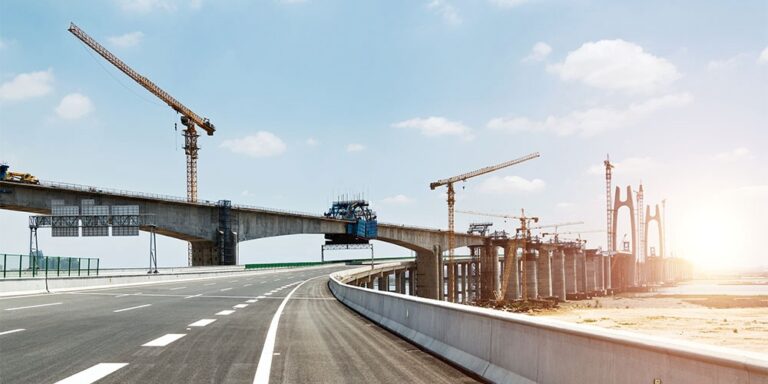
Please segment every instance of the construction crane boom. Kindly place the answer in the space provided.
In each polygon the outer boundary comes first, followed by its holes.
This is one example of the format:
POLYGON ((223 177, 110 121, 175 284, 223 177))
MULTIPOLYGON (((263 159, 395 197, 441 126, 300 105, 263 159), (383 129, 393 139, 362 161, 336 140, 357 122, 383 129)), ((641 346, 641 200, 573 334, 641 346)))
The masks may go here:
POLYGON ((545 225, 533 227, 529 228, 532 230, 542 229, 547 228, 555 228, 556 232, 558 227, 584 224, 584 222, 583 221, 579 221, 577 222, 569 222, 554 224, 545 225))
POLYGON ((456 302, 456 293, 455 276, 453 271, 455 240, 455 223, 454 216, 455 192, 453 184, 458 181, 462 181, 488 173, 533 159, 540 156, 537 151, 526 156, 495 165, 483 168, 456 176, 430 183, 430 189, 433 190, 443 185, 447 186, 448 220, 448 252, 450 268, 449 269, 449 280, 448 295, 450 301, 456 302))
POLYGON ((185 116, 202 129, 210 136, 214 134, 215 130, 215 126, 206 118, 202 118, 178 101, 147 78, 137 72, 130 67, 91 37, 76 25, 72 22, 67 30, 70 32, 116 67, 143 87, 156 96, 181 115, 185 116))
POLYGON ((458 181, 464 181, 468 179, 488 173, 536 158, 540 156, 539 152, 535 152, 523 157, 495 165, 486 167, 470 172, 466 173, 446 179, 439 180, 430 184, 430 189, 434 190, 437 187, 458 181))

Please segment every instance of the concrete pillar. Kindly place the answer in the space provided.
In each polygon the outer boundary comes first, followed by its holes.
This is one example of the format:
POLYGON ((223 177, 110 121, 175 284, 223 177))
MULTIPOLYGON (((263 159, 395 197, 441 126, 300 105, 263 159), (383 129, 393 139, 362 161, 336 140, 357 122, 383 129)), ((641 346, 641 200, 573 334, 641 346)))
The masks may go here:
POLYGON ((554 249, 552 260, 553 260, 552 267, 552 282, 553 296, 557 296, 560 300, 565 301, 566 297, 565 270, 565 255, 563 250, 559 247, 554 249))
POLYGON ((553 296, 552 289, 552 269, 551 250, 539 249, 538 251, 537 268, 538 290, 538 296, 541 298, 553 296))
POLYGON ((525 289, 524 294, 528 296, 522 299, 536 299, 538 296, 537 262, 536 254, 533 250, 529 250, 523 254, 525 262, 524 261, 525 277, 525 289))
POLYGON ((414 268, 408 268, 408 294, 411 295, 416 295, 416 269, 414 268))
POLYGON ((450 268, 454 277, 453 282, 453 289, 452 296, 449 301, 456 303, 459 302, 459 298, 460 276, 460 263, 455 261, 454 261, 453 265, 450 266, 450 268))
POLYGON ((576 253, 576 258, 577 262, 576 266, 577 270, 576 277, 577 275, 577 290, 582 293, 586 292, 586 257, 585 253, 582 249, 578 249, 576 253))
POLYGON ((459 264, 460 276, 460 291, 459 293, 461 297, 460 303, 467 303, 467 292, 468 294, 467 285, 467 280, 468 266, 469 262, 465 261, 459 264))
POLYGON ((495 293, 498 289, 498 279, 499 271, 498 256, 496 253, 496 247, 491 245, 488 240, 483 248, 480 256, 481 264, 481 270, 480 277, 481 281, 480 298, 484 300, 495 299, 495 293))
POLYGON ((395 276, 395 287, 394 292, 399 293, 404 293, 401 291, 401 287, 402 271, 399 271, 399 270, 394 272, 395 276))
POLYGON ((604 270, 605 286, 606 290, 611 290, 612 288, 612 273, 611 268, 612 268, 610 252, 609 252, 608 256, 604 257, 605 261, 604 266, 604 270))
POLYGON ((416 252, 416 292, 419 297, 434 299, 439 299, 440 295, 441 279, 440 281, 441 274, 439 270, 440 266, 440 246, 435 246, 432 251, 422 250, 416 252))
POLYGON ((596 257, 597 262, 596 263, 597 282, 598 286, 597 288, 601 293, 605 293, 606 288, 605 271, 605 257, 603 257, 601 253, 598 253, 596 257))
POLYGON ((503 249, 505 263, 504 261, 505 270, 503 270, 504 278, 507 278, 506 285, 506 290, 504 299, 508 301, 517 300, 519 297, 519 262, 517 256, 517 248, 512 244, 506 244, 503 249), (507 272, 506 268, 512 268, 507 272))
POLYGON ((389 278, 389 274, 387 273, 382 272, 377 278, 378 282, 377 281, 379 291, 388 291, 389 286, 388 282, 389 278))
POLYGON ((192 248, 192 266, 202 266, 219 265, 218 258, 218 254, 215 242, 203 241, 191 242, 192 248))
POLYGON ((586 287, 585 292, 592 293, 596 291, 596 282, 595 263, 596 257, 591 255, 586 256, 586 287))
POLYGON ((575 249, 571 247, 565 249, 564 255, 565 265, 565 277, 566 293, 572 294, 577 292, 576 265, 576 256, 575 249))

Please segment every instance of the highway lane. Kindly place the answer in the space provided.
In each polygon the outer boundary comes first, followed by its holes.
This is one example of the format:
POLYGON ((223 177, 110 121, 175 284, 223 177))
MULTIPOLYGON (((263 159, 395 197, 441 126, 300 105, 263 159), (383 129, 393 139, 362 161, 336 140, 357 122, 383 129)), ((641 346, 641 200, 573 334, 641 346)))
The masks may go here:
POLYGON ((296 345, 276 357, 272 364, 272 382, 300 382, 307 377, 306 366, 317 365, 317 356, 346 359, 342 362, 324 362, 342 369, 326 370, 320 381, 378 381, 379 377, 411 382, 418 377, 431 378, 430 382, 462 381, 461 373, 361 318, 336 301, 329 292, 317 289, 324 286, 329 273, 345 266, 310 270, 295 270, 136 286, 0 299, 0 383, 53 383, 74 376, 86 383, 104 377, 98 383, 252 383, 270 323, 283 298, 303 281, 320 276, 301 286, 287 303, 279 324, 276 352, 280 353, 285 344, 310 340, 307 351, 322 351, 321 355, 301 353, 296 345), (335 350, 339 345, 351 348, 346 354, 358 356, 353 359, 335 350), (424 375, 425 370, 436 375, 424 375))
POLYGON ((309 382, 336 383, 471 383, 478 382, 457 369, 374 324, 337 301, 327 286, 328 278, 310 280, 297 289, 286 306, 278 329, 270 379, 270 383, 305 383, 309 382))

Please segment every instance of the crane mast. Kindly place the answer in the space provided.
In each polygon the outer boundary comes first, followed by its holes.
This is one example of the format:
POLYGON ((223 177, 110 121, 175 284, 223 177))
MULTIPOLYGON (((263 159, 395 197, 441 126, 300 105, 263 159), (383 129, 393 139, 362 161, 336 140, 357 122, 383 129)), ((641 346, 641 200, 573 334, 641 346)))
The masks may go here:
POLYGON ((523 157, 495 165, 486 167, 456 176, 430 183, 430 189, 433 190, 443 185, 447 185, 448 221, 448 255, 450 267, 448 272, 449 278, 449 284, 448 289, 449 301, 456 302, 455 276, 453 271, 455 240, 455 222, 454 218, 455 192, 453 184, 458 181, 462 181, 485 174, 539 157, 539 152, 535 152, 523 157))

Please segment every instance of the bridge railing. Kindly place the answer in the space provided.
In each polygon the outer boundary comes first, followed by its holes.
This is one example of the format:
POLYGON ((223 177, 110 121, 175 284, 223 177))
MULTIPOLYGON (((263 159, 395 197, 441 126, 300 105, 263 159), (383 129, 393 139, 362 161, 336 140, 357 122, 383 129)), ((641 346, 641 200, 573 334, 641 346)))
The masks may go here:
POLYGON ((16 254, 0 254, 1 269, 2 271, 0 275, 3 279, 12 278, 31 278, 47 276, 52 277, 85 276, 99 276, 99 258, 84 258, 49 256, 32 256, 16 254))

